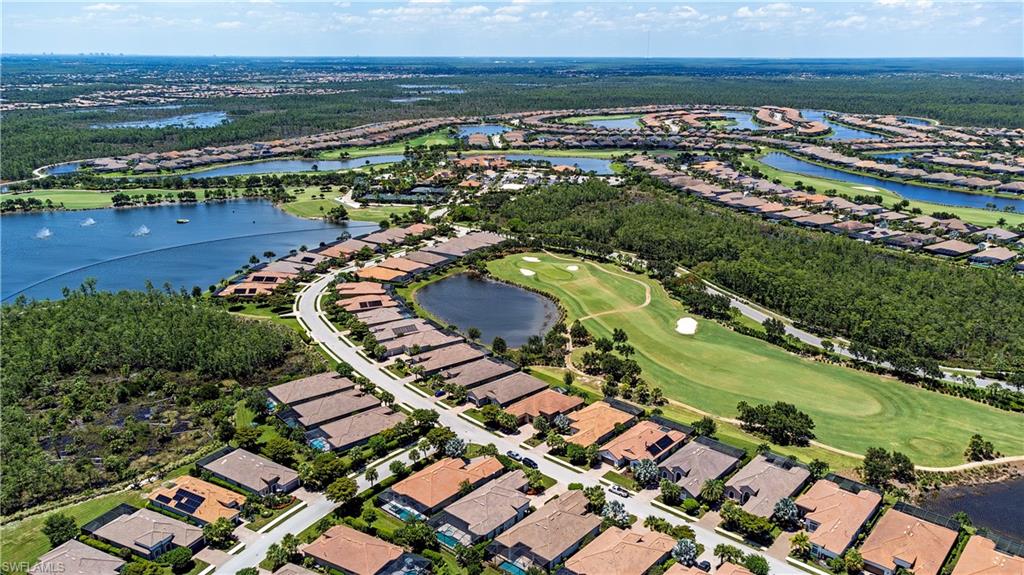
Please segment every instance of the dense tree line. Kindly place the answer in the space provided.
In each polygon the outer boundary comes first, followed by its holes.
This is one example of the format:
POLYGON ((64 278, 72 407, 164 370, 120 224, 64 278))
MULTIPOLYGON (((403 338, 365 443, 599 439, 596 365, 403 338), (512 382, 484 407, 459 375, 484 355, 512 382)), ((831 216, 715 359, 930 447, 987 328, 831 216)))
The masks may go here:
POLYGON ((626 250, 640 255, 666 274, 674 264, 686 265, 697 274, 819 330, 848 337, 858 346, 882 349, 882 357, 905 357, 1006 369, 1024 366, 1024 284, 999 271, 969 268, 876 247, 837 236, 768 223, 682 196, 651 180, 642 180, 625 192, 594 180, 580 185, 560 185, 521 194, 512 202, 504 195, 483 200, 494 224, 570 247, 583 246, 594 251, 626 250))
POLYGON ((0 508, 3 514, 88 488, 133 477, 182 455, 176 449, 191 448, 215 435, 224 440, 232 437, 235 405, 252 387, 320 370, 322 362, 303 350, 295 333, 272 323, 238 318, 199 298, 152 289, 141 292, 95 292, 89 284, 57 301, 20 301, 2 308, 2 419, 3 483, 0 492, 0 508))
MULTIPOLYGON (((704 69, 660 67, 604 70, 603 75, 552 75, 540 69, 524 74, 493 73, 481 67, 460 69, 457 75, 445 81, 467 90, 465 95, 436 97, 410 105, 388 101, 401 93, 391 81, 360 82, 358 91, 327 96, 303 95, 279 96, 272 99, 250 98, 211 99, 194 102, 189 111, 225 110, 233 121, 215 127, 200 129, 174 128, 136 128, 94 129, 91 124, 154 117, 154 110, 77 111, 59 110, 16 111, 5 114, 5 153, 0 160, 0 173, 5 180, 31 177, 31 170, 45 164, 101 156, 197 147, 299 136, 384 120, 459 115, 481 115, 540 109, 605 107, 651 104, 779 105, 860 113, 904 114, 932 117, 952 124, 1021 127, 1024 121, 1018 111, 1024 100, 1018 81, 966 76, 911 75, 798 78, 750 69, 723 74, 704 69)), ((174 115, 181 110, 165 110, 163 115, 174 115)))

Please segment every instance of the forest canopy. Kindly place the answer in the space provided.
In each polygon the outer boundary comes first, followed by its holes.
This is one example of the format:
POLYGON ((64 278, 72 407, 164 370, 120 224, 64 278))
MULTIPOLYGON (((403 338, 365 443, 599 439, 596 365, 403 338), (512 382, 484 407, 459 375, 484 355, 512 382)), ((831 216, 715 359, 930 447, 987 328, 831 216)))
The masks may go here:
POLYGON ((314 356, 307 354, 296 334, 278 324, 236 317, 201 299, 152 289, 141 292, 95 292, 88 284, 57 301, 20 301, 2 308, 2 422, 3 482, 0 491, 0 512, 6 514, 40 502, 134 476, 155 465, 165 463, 208 442, 210 435, 234 431, 230 419, 240 395, 250 388, 323 368, 314 356))

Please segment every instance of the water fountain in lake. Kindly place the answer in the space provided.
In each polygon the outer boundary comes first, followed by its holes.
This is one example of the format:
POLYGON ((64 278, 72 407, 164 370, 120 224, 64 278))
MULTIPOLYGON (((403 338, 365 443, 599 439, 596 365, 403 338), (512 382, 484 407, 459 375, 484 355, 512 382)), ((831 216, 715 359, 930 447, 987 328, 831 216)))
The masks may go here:
POLYGON ((35 235, 35 239, 47 239, 53 235, 50 229, 46 227, 42 227, 35 235))
POLYGON ((145 225, 141 225, 133 231, 131 235, 134 237, 139 237, 146 236, 150 234, 150 229, 145 225))

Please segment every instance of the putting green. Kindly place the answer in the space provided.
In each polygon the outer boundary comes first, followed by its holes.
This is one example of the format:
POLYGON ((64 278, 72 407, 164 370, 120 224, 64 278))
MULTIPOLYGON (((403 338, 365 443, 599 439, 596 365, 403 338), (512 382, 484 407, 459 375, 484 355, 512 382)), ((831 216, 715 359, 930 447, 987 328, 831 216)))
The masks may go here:
POLYGON ((557 298, 566 309, 568 323, 580 318, 593 335, 609 337, 615 327, 626 331, 647 380, 662 389, 666 397, 720 416, 735 417, 737 403, 791 402, 814 419, 818 441, 836 448, 862 454, 872 445, 901 450, 921 466, 946 466, 964 463, 963 452, 972 433, 980 433, 1006 455, 1020 455, 1024 433, 1024 417, 970 401, 925 390, 885 377, 804 359, 755 338, 740 335, 712 321, 699 318, 696 335, 682 335, 675 331, 676 321, 689 314, 681 303, 669 297, 661 285, 651 279, 625 272, 616 267, 542 253, 518 254, 487 264, 494 277, 543 291, 557 298), (519 268, 534 270, 536 275, 525 277, 519 268), (539 264, 522 260, 523 256, 540 258, 539 264), (568 274, 567 265, 579 265, 578 271, 568 274), (650 303, 641 308, 649 289, 650 303))

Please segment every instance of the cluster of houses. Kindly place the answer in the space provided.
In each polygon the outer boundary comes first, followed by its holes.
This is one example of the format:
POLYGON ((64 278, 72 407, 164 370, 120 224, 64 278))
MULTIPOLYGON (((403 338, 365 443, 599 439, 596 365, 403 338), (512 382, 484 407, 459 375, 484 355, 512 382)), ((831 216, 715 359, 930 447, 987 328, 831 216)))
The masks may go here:
POLYGON ((926 183, 947 185, 975 189, 985 189, 1006 192, 1019 191, 1024 186, 1022 182, 1004 182, 1000 180, 969 176, 947 172, 931 172, 918 168, 912 168, 846 155, 827 147, 811 145, 794 149, 793 152, 816 160, 820 160, 863 171, 877 173, 887 176, 911 180, 919 180, 926 183))
POLYGON ((293 155, 348 146, 371 146, 383 144, 439 129, 452 124, 464 123, 466 119, 450 117, 418 120, 403 120, 370 124, 344 130, 264 142, 209 147, 179 151, 156 152, 94 159, 83 164, 97 172, 109 172, 130 171, 134 173, 155 173, 160 171, 188 169, 221 163, 258 160, 279 156, 293 155))
POLYGON ((237 524, 240 520, 241 509, 248 498, 290 493, 299 487, 299 474, 294 470, 242 449, 224 448, 196 462, 196 470, 209 480, 185 475, 168 481, 149 492, 147 508, 138 508, 129 504, 122 504, 83 526, 81 540, 73 539, 47 552, 29 572, 36 575, 55 573, 74 575, 117 575, 126 563, 125 558, 112 555, 89 543, 93 541, 128 552, 142 559, 154 561, 173 549, 184 548, 196 553, 206 545, 202 527, 221 519, 237 524))
MULTIPOLYGON (((759 215, 770 221, 789 222, 801 227, 829 232, 897 249, 916 251, 947 258, 965 258, 972 264, 988 266, 1011 265, 1018 259, 1019 252, 1010 248, 1020 246, 1021 234, 998 227, 984 228, 955 218, 943 219, 888 210, 879 204, 859 204, 843 198, 796 190, 769 181, 744 174, 719 161, 707 160, 693 164, 687 172, 670 167, 656 157, 635 156, 629 160, 633 166, 646 171, 679 189, 733 209, 759 215)), ((1014 269, 1024 272, 1024 262, 1017 262, 1014 269)))

